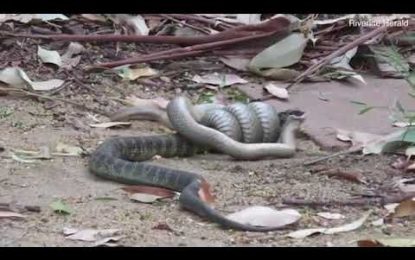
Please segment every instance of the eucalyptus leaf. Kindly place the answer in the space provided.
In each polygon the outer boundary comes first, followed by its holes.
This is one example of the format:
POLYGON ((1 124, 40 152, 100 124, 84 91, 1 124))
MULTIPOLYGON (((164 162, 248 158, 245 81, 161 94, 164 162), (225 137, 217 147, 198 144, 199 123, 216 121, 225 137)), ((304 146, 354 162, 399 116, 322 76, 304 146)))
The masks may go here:
POLYGON ((302 33, 294 33, 290 35, 274 44, 255 56, 251 61, 249 65, 249 70, 257 70, 263 68, 279 68, 286 67, 292 65, 296 63, 300 60, 302 56, 308 40, 302 33))

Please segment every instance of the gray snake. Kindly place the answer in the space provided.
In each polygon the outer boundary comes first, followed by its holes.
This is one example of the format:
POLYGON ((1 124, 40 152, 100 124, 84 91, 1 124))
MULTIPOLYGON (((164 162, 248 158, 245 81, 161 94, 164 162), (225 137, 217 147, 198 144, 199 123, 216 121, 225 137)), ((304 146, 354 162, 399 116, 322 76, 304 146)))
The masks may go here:
MULTIPOLYGON (((248 105, 237 104, 217 109, 213 106, 192 106, 187 98, 177 97, 169 102, 167 109, 168 124, 178 132, 177 134, 130 137, 116 137, 105 140, 91 155, 89 162, 90 171, 100 177, 128 184, 141 184, 162 187, 180 192, 179 202, 184 208, 221 225, 226 228, 249 231, 264 232, 279 229, 278 227, 267 227, 247 225, 230 220, 220 214, 203 201, 198 192, 203 188, 205 180, 199 175, 190 172, 162 167, 143 161, 148 160, 157 155, 164 157, 182 157, 191 156, 198 152, 209 150, 215 150, 232 156, 237 159, 247 159, 252 160, 267 157, 292 157, 295 152, 295 131, 299 126, 304 117, 301 112, 289 113, 280 128, 280 116, 271 106, 264 103, 255 102, 248 105), (221 131, 210 128, 215 127, 221 131)), ((159 117, 160 121, 166 120, 166 117, 159 117)))

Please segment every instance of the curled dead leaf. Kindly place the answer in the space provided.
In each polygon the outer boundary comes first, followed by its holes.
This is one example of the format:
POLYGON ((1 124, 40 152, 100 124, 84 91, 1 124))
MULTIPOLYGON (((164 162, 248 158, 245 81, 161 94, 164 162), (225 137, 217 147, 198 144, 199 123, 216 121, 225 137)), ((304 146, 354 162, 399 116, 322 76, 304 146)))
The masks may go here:
POLYGON ((331 228, 318 228, 304 229, 292 232, 287 235, 288 237, 300 239, 300 238, 304 238, 314 234, 320 234, 318 233, 327 234, 334 234, 343 232, 347 232, 355 230, 362 226, 369 216, 371 212, 368 212, 363 216, 359 219, 351 223, 331 228))
POLYGON ((225 217, 236 222, 255 226, 276 227, 281 227, 295 223, 301 218, 301 214, 297 210, 291 209, 276 210, 268 207, 258 206, 253 206, 242 210, 228 215, 225 217))
POLYGON ((94 128, 107 128, 116 127, 125 126, 129 126, 133 123, 129 122, 103 122, 105 123, 90 124, 88 125, 94 128))
POLYGON ((275 84, 269 83, 271 84, 268 84, 264 87, 269 93, 278 98, 283 99, 285 100, 289 98, 289 95, 287 89, 282 87, 278 86, 275 84))

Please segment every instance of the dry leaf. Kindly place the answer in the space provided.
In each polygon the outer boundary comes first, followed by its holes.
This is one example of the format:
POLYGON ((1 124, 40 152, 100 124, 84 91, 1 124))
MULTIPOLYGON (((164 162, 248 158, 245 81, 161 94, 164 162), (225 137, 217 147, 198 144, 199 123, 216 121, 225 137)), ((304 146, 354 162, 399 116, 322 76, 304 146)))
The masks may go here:
POLYGON ((268 83, 264 88, 270 93, 274 96, 278 98, 283 99, 285 100, 289 98, 288 91, 284 88, 283 88, 271 83, 268 83))
POLYGON ((347 139, 348 136, 354 146, 362 146, 363 150, 362 151, 364 155, 371 154, 380 154, 384 152, 393 151, 402 141, 402 137, 406 130, 404 129, 400 129, 387 135, 382 136, 368 133, 343 130, 338 129, 338 132, 342 139, 347 139))
POLYGON ((244 24, 249 25, 261 23, 261 14, 237 14, 236 16, 236 20, 241 23, 244 24))
POLYGON ((63 56, 62 54, 62 67, 68 69, 70 69, 78 65, 80 61, 81 57, 79 54, 83 52, 85 48, 80 44, 75 42, 71 42, 69 45, 67 50, 63 56), (77 55, 79 56, 74 56, 77 55))
POLYGON ((269 68, 271 69, 266 69, 262 70, 252 71, 253 72, 260 76, 274 80, 277 80, 286 82, 294 79, 301 74, 300 72, 293 69, 281 68, 269 68))
POLYGON ((395 212, 393 213, 393 217, 399 218, 402 217, 414 216, 415 214, 415 202, 414 198, 400 202, 399 205, 395 208, 395 212))
POLYGON ((37 20, 48 21, 58 19, 62 20, 66 20, 70 19, 66 16, 62 14, 0 14, 0 23, 10 20, 24 23, 28 23, 32 21, 33 20, 37 20))
POLYGON ((54 79, 46 81, 35 82, 29 79, 29 78, 23 70, 17 67, 9 67, 0 71, 0 81, 12 86, 19 88, 23 88, 28 85, 32 89, 38 91, 46 91, 58 88, 65 82, 59 79, 54 79))
POLYGON ((109 128, 117 126, 129 126, 133 123, 129 122, 103 122, 105 123, 89 124, 89 126, 96 128, 109 128))
POLYGON ((229 67, 239 71, 248 71, 247 67, 250 61, 251 60, 247 58, 233 57, 223 57, 219 59, 226 65, 229 67))
POLYGON ((290 66, 296 63, 302 58, 303 52, 308 40, 302 33, 293 33, 267 48, 260 53, 255 56, 251 61, 249 65, 249 69, 254 71, 259 69, 266 68, 281 68, 290 66))
POLYGON ((176 194, 177 193, 171 190, 158 187, 149 186, 141 185, 133 185, 131 186, 126 186, 121 189, 123 190, 130 193, 144 193, 154 195, 163 198, 171 198, 175 196, 176 194))
POLYGON ((9 211, 0 211, 0 219, 8 218, 13 219, 20 219, 25 218, 25 216, 21 214, 9 211))
POLYGON ((401 238, 389 238, 385 239, 377 239, 373 240, 373 239, 360 240, 357 242, 359 247, 381 247, 385 246, 390 247, 414 247, 415 245, 415 239, 401 238))
POLYGON ((93 247, 101 247, 99 246, 114 247, 119 245, 115 242, 117 242, 123 238, 125 237, 123 236, 113 236, 115 237, 110 237, 104 238, 95 242, 92 246, 93 247))
POLYGON ((412 163, 405 160, 405 162, 406 162, 410 165, 407 165, 406 169, 407 171, 411 171, 415 170, 415 163, 412 163))
POLYGON ((23 158, 20 156, 19 156, 15 153, 11 153, 11 158, 16 161, 22 163, 36 163, 36 161, 31 159, 23 158))
POLYGON ((80 147, 70 145, 59 142, 56 147, 56 152, 65 154, 69 156, 79 156, 83 154, 84 152, 84 150, 80 147))
POLYGON ((150 204, 158 200, 165 198, 166 197, 151 194, 143 193, 134 193, 128 195, 129 199, 130 199, 137 202, 148 203, 150 204))
POLYGON ((158 223, 158 224, 152 227, 152 229, 161 230, 169 231, 170 232, 174 232, 174 230, 166 223, 158 223))
POLYGON ((56 51, 52 51, 41 48, 43 47, 38 46, 38 50, 37 54, 44 64, 45 63, 49 63, 57 65, 59 68, 62 64, 62 60, 59 53, 56 51))
POLYGON ((120 19, 122 20, 129 26, 134 29, 135 34, 140 35, 148 35, 149 33, 149 29, 144 19, 141 15, 128 16, 122 15, 124 16, 120 19))
MULTIPOLYGON (((84 241, 93 242, 100 240, 104 238, 110 237, 118 234, 121 231, 118 229, 92 229, 78 230, 72 229, 70 232, 75 231, 75 232, 65 237, 68 239, 84 241)), ((65 230, 64 228, 64 233, 68 231, 67 229, 65 230)))
POLYGON ((396 180, 396 185, 402 192, 407 193, 415 193, 415 178, 404 178, 397 181, 396 180))
POLYGON ((104 16, 96 14, 81 14, 81 18, 82 17, 91 21, 93 21, 106 22, 107 20, 104 16))
POLYGON ((135 80, 142 77, 148 77, 153 76, 158 74, 159 73, 155 70, 149 67, 131 68, 127 67, 123 67, 121 68, 117 68, 114 70, 118 71, 118 75, 124 79, 125 80, 135 80))
POLYGON ((394 213, 396 208, 399 204, 400 203, 392 203, 384 205, 384 208, 389 212, 387 213, 392 214, 394 213))
POLYGON ((401 128, 405 128, 406 127, 415 125, 413 123, 411 124, 408 122, 397 121, 393 123, 393 126, 401 128))
POLYGON ((345 218, 344 215, 337 213, 324 212, 321 212, 317 213, 317 215, 323 218, 332 220, 336 220, 345 218))
POLYGON ((367 212, 364 216, 357 220, 351 223, 332 228, 319 228, 305 229, 292 232, 287 235, 288 237, 295 238, 304 238, 314 234, 322 233, 323 234, 334 234, 343 232, 347 232, 355 230, 362 226, 369 216, 371 212, 367 212))
POLYGON ((214 73, 212 74, 207 74, 202 76, 196 75, 192 78, 192 80, 198 83, 202 83, 207 84, 221 86, 223 87, 232 85, 237 84, 244 84, 249 82, 245 80, 234 74, 224 74, 214 73))
POLYGON ((255 226, 280 227, 292 224, 296 222, 301 218, 301 214, 297 211, 293 209, 285 209, 278 211, 274 209, 268 207, 258 206, 253 206, 237 212, 228 215, 225 217, 236 222, 255 226))
POLYGON ((384 224, 384 219, 382 218, 379 219, 371 222, 371 224, 374 226, 383 226, 384 224))
POLYGON ((407 156, 407 160, 411 159, 412 156, 415 155, 415 146, 410 146, 412 147, 408 147, 405 151, 405 155, 407 156))

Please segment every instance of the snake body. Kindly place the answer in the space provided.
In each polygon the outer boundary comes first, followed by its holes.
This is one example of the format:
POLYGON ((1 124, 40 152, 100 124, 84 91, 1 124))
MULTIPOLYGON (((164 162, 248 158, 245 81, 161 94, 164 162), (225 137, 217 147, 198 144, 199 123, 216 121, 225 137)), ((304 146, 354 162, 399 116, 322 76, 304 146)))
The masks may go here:
MULTIPOLYGON (((252 103, 248 105, 236 104, 227 107, 210 105, 204 106, 192 106, 187 98, 177 97, 168 103, 167 112, 168 122, 164 122, 176 130, 178 134, 131 137, 114 137, 103 142, 91 155, 89 162, 90 171, 100 177, 128 184, 141 184, 162 187, 180 192, 179 202, 186 209, 219 224, 224 227, 239 230, 263 232, 279 229, 278 227, 266 227, 246 225, 229 219, 220 214, 207 204, 199 197, 199 193, 205 181, 202 176, 191 172, 168 168, 152 164, 146 161, 157 155, 164 157, 186 157, 205 150, 213 150, 228 154, 237 159, 258 159, 269 156, 276 157, 291 157, 295 151, 295 140, 294 133, 301 121, 296 116, 289 116, 280 130, 280 119, 276 111, 271 106, 264 103, 252 103), (209 128, 213 126, 221 131, 209 128), (278 136, 280 143, 276 143, 278 136)), ((165 120, 166 116, 159 116, 158 119, 165 120)))

